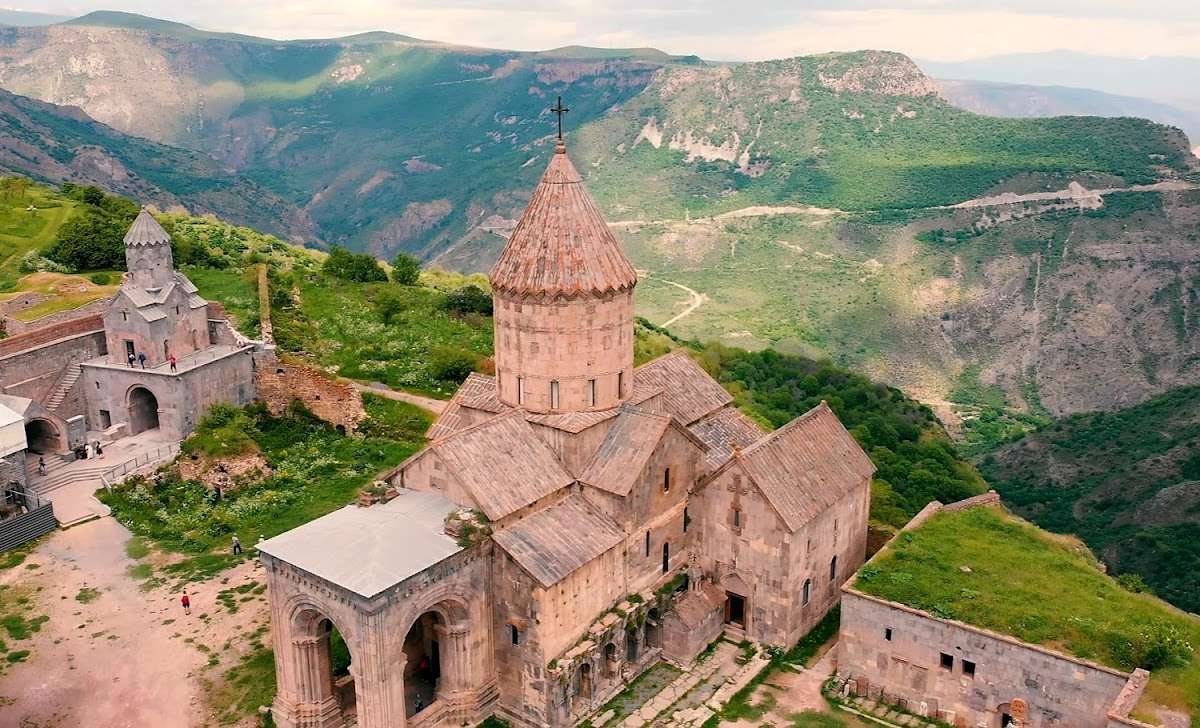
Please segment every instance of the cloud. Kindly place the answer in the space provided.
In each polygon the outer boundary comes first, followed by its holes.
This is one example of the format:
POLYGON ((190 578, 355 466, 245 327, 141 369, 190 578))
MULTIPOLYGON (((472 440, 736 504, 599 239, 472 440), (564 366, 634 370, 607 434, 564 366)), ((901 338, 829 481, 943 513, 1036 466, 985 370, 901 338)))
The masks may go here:
POLYGON ((283 0, 193 0, 166 7, 158 0, 99 0, 95 5, 77 0, 44 0, 40 11, 76 15, 101 7, 162 17, 213 30, 231 31, 282 39, 328 37, 372 30, 386 30, 436 40, 489 47, 532 50, 571 44, 638 46, 654 46, 673 53, 696 54, 712 59, 753 60, 824 51, 875 48, 898 50, 927 59, 955 60, 1005 53, 1067 49, 1107 55, 1196 55, 1200 46, 1200 4, 1191 0, 898 0, 742 0, 443 0, 341 0, 337 3, 283 0))

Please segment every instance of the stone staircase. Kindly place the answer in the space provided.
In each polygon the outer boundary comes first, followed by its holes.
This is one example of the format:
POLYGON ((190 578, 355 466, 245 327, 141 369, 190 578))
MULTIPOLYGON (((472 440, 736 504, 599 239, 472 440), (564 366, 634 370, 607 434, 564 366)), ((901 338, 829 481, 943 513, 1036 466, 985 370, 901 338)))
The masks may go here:
POLYGON ((38 475, 37 470, 37 456, 29 455, 26 461, 27 481, 31 489, 40 496, 44 496, 63 487, 79 482, 93 480, 99 488, 101 474, 112 467, 114 463, 104 459, 96 459, 84 461, 73 461, 64 456, 54 455, 46 457, 47 471, 45 475, 38 475))
POLYGON ((56 414, 71 389, 78 380, 82 373, 82 368, 79 362, 73 362, 68 365, 49 396, 44 403, 47 409, 56 414))

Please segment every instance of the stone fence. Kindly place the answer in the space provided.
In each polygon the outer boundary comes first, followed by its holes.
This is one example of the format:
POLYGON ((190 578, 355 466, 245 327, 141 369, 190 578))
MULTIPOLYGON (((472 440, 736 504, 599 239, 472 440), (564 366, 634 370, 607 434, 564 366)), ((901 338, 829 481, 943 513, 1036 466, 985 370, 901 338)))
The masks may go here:
POLYGON ((58 340, 103 330, 103 314, 98 313, 81 318, 74 319, 37 329, 0 340, 0 357, 20 352, 50 343, 58 340))

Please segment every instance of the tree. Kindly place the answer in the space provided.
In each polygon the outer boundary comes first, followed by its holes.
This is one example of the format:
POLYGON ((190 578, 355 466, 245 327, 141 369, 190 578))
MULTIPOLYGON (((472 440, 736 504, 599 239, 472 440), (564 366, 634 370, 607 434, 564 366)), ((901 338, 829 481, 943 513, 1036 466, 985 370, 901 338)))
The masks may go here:
POLYGON ((476 362, 476 357, 473 353, 454 347, 440 346, 435 348, 430 352, 429 361, 431 372, 435 377, 442 380, 457 383, 463 381, 474 369, 476 362))
POLYGON ((54 241, 45 252, 47 258, 76 270, 125 269, 125 254, 123 238, 128 226, 133 220, 107 214, 97 207, 88 206, 65 223, 59 230, 54 241))
POLYGON ((395 283, 402 285, 414 285, 418 282, 421 268, 420 261, 416 258, 406 253, 402 252, 398 254, 393 262, 392 279, 395 283))
POLYGON ((384 282, 388 280, 386 273, 375 258, 367 254, 354 254, 338 246, 333 246, 323 266, 323 272, 328 275, 345 280, 359 282, 384 282))
POLYGON ((373 304, 382 321, 386 325, 390 324, 395 316, 405 308, 405 300, 399 291, 389 287, 385 287, 378 290, 373 297, 373 304))

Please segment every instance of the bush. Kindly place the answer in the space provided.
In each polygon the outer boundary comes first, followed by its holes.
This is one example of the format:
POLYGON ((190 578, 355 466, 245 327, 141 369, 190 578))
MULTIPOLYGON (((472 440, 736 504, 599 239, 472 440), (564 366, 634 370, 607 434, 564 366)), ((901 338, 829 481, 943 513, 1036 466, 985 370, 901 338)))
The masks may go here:
POLYGON ((352 253, 339 246, 335 246, 331 249, 328 257, 323 265, 323 272, 328 275, 345 280, 359 282, 386 282, 388 278, 386 273, 375 258, 367 254, 358 254, 352 253))
POLYGON ((195 433, 182 443, 181 450, 187 454, 203 454, 211 456, 224 456, 241 454, 257 448, 254 438, 257 433, 255 421, 246 410, 227 404, 218 404, 211 407, 199 423, 195 433))
POLYGON ((476 363, 476 356, 468 351, 452 347, 437 347, 430 353, 430 363, 431 373, 438 379, 451 382, 461 382, 473 371, 476 363))
POLYGON ((421 268, 420 261, 413 256, 402 252, 398 254, 393 262, 392 279, 395 283, 402 285, 416 285, 419 279, 421 268))
POLYGON ((1192 659, 1193 648, 1181 630, 1176 625, 1163 621, 1156 621, 1143 625, 1133 634, 1113 632, 1110 637, 1110 648, 1115 658, 1128 669, 1141 668, 1151 671, 1167 667, 1186 665, 1192 659))
POLYGON ((112 277, 110 274, 103 272, 97 272, 88 276, 88 279, 94 284, 100 286, 105 286, 111 284, 112 277))
POLYGON ((404 309, 405 303, 404 297, 396 290, 389 288, 381 288, 375 294, 372 302, 383 323, 386 325, 391 323, 394 317, 404 309))
POLYGON ((448 293, 444 306, 448 310, 460 314, 468 314, 473 313, 491 316, 493 312, 493 302, 491 296, 476 285, 468 285, 448 293))
POLYGON ((54 241, 45 252, 46 257, 60 264, 76 270, 125 269, 125 249, 123 238, 135 215, 135 211, 109 212, 100 207, 88 206, 81 212, 67 221, 59 230, 54 241))
POLYGON ((40 255, 35 251, 30 250, 21 259, 18 265, 18 270, 22 273, 46 272, 70 273, 74 271, 69 267, 47 258, 40 255))
POLYGON ((1141 575, 1131 572, 1122 574, 1116 577, 1117 583, 1124 589, 1133 593, 1140 593, 1151 592, 1141 575))

